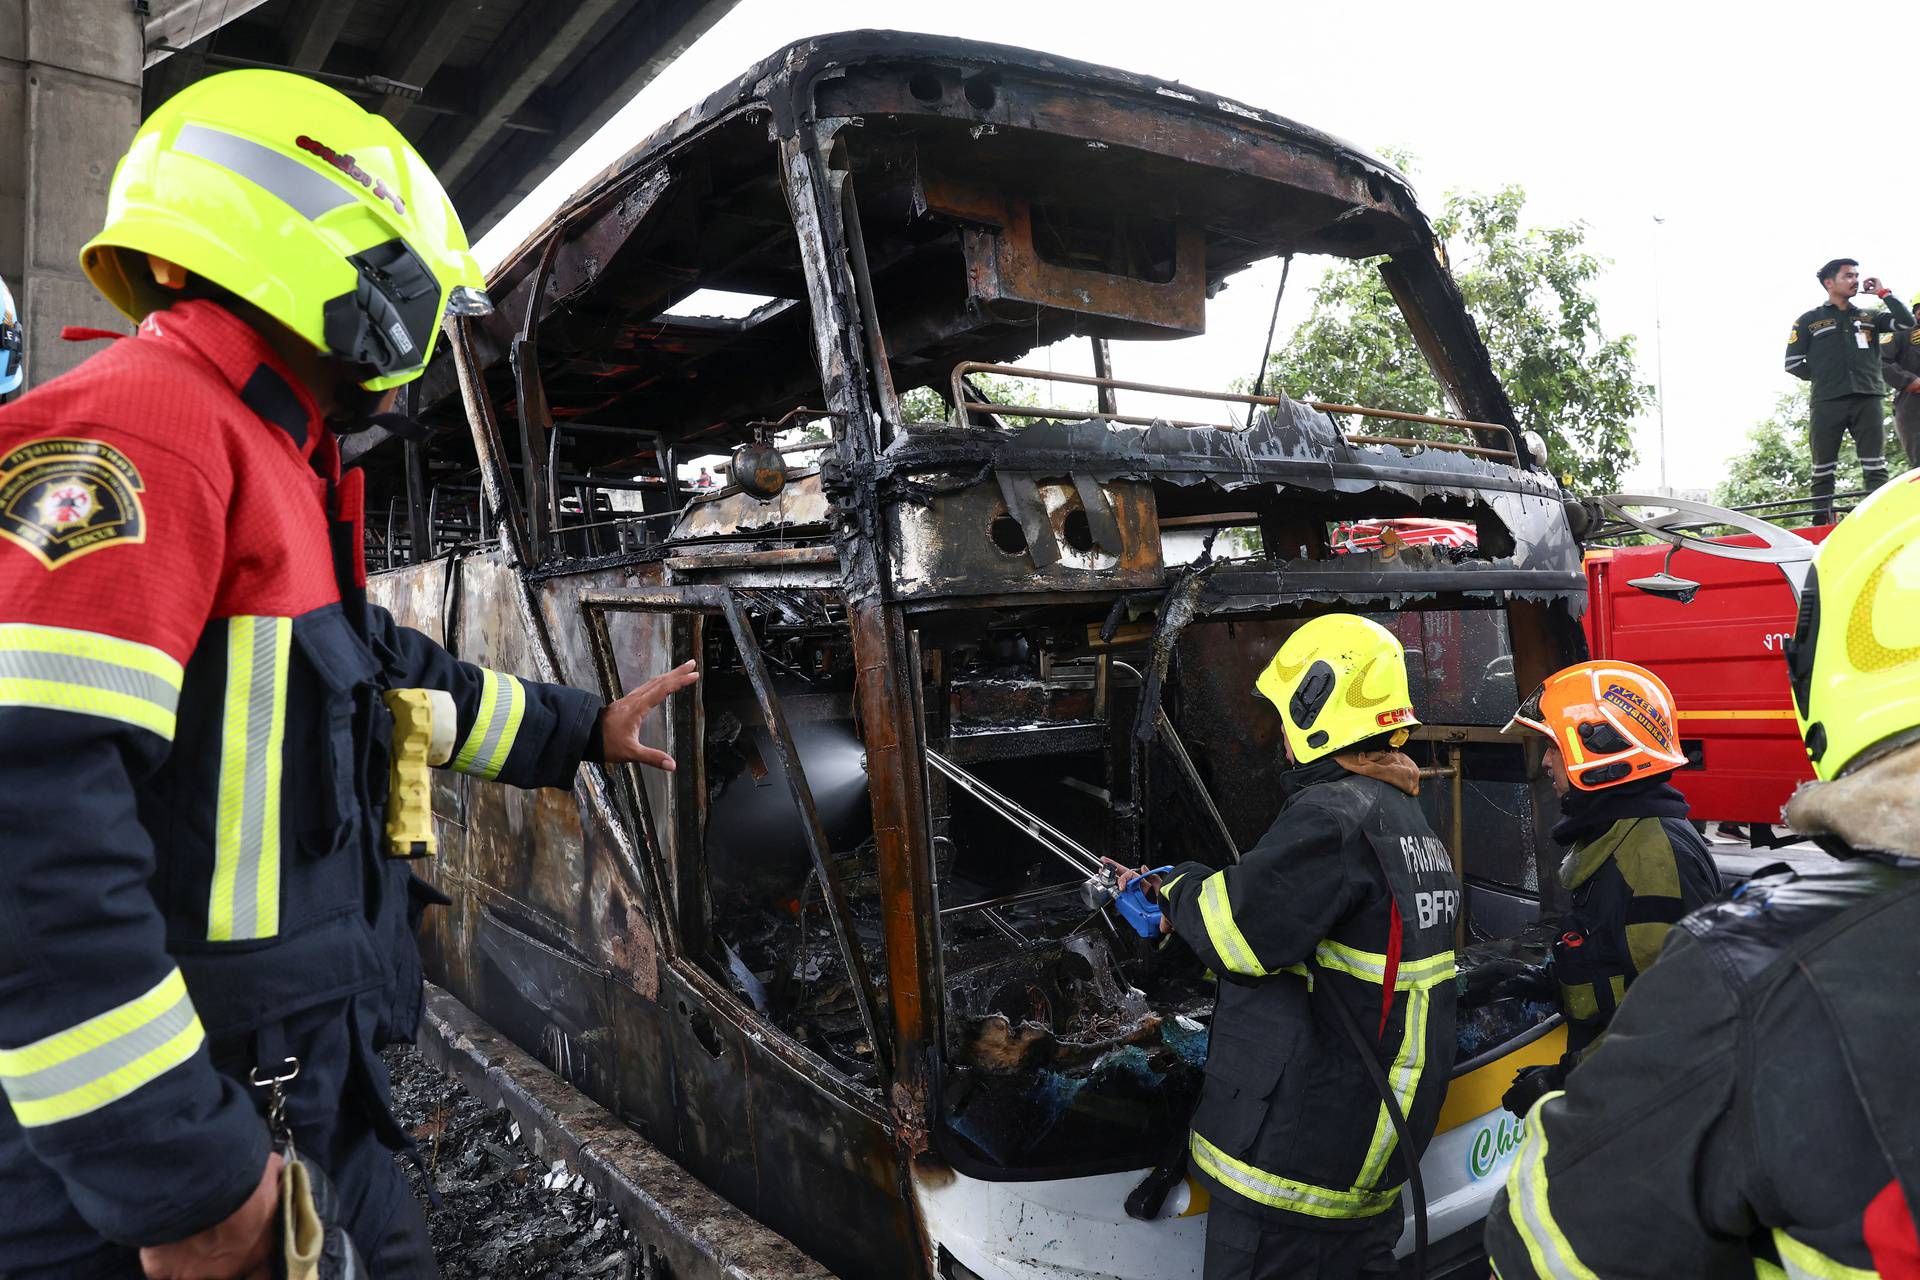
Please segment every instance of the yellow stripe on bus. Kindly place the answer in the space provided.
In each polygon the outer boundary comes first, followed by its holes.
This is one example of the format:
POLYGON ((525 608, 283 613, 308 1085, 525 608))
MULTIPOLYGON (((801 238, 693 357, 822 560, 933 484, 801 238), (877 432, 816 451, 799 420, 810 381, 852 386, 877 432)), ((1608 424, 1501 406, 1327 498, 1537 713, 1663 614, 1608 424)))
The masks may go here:
POLYGON ((1500 1108, 1502 1095, 1512 1086, 1516 1074, 1523 1067, 1557 1062, 1567 1050, 1567 1028, 1562 1024, 1539 1038, 1483 1066, 1451 1080, 1439 1116, 1436 1134, 1462 1126, 1500 1108))

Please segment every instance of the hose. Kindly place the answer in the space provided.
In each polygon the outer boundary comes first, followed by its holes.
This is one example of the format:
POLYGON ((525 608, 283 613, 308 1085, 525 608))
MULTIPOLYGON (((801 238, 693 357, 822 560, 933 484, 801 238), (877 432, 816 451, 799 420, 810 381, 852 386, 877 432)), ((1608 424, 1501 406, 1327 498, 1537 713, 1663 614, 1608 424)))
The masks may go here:
POLYGON ((1412 1143, 1404 1114, 1380 1064, 1354 1014, 1338 996, 1324 986, 1326 974, 1316 962, 1309 959, 1315 983, 1328 993, 1327 1004, 1334 1010, 1336 1019, 1354 1046, 1369 1077, 1382 1100, 1392 1122, 1401 1151, 1413 1197, 1414 1217, 1414 1269, 1411 1280, 1425 1280, 1427 1244, 1427 1205, 1419 1159, 1412 1143))

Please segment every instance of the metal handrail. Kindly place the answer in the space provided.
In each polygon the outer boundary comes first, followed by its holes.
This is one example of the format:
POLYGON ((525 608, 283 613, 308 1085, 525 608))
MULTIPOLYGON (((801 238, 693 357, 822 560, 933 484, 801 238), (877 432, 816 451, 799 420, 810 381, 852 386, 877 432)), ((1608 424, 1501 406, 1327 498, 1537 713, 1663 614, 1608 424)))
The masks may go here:
MULTIPOLYGON (((1008 417, 1095 419, 1129 425, 1150 426, 1160 422, 1187 429, 1222 429, 1216 424, 1174 421, 1095 410, 1070 410, 976 402, 967 400, 965 376, 974 371, 1104 388, 1170 395, 1222 402, 1276 407, 1288 402, 1287 398, 1189 388, 970 361, 957 363, 950 376, 951 397, 956 413, 964 416, 979 413, 1008 417)), ((1349 434, 1348 439, 1355 443, 1429 447, 1481 456, 1505 458, 1518 463, 1517 440, 1512 428, 1500 424, 1318 401, 1301 401, 1324 414, 1347 413, 1369 417, 1499 433, 1507 437, 1510 447, 1504 450, 1447 441, 1349 434)))
MULTIPOLYGON (((1802 518, 1811 519, 1821 512, 1813 505, 1811 495, 1799 495, 1791 498, 1729 507, 1725 510, 1761 517, 1770 523, 1780 524, 1802 518)), ((1641 533, 1634 525, 1620 521, 1610 521, 1600 526, 1583 540, 1589 543, 1607 541, 1641 533)), ((1869 490, 1835 492, 1832 512, 1835 522, 1853 509, 1852 500, 1867 497, 1869 490)))

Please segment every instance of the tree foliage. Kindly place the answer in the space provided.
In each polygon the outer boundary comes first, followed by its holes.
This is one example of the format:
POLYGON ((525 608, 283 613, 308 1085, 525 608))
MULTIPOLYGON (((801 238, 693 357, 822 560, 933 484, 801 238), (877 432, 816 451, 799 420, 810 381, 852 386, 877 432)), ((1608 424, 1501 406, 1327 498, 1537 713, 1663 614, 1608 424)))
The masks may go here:
MULTIPOLYGON (((1630 424, 1652 403, 1652 387, 1638 378, 1632 336, 1608 337, 1602 328, 1591 288, 1606 262, 1585 250, 1585 226, 1543 227, 1523 225, 1524 190, 1511 184, 1494 193, 1450 192, 1435 223, 1469 312, 1473 315, 1522 428, 1538 432, 1547 443, 1553 471, 1579 491, 1617 490, 1621 474, 1634 458, 1630 424)), ((1444 395, 1377 270, 1377 258, 1335 264, 1317 288, 1310 316, 1271 360, 1269 377, 1294 395, 1410 412, 1447 413, 1444 395)))
MULTIPOLYGON (((1771 413, 1749 430, 1744 449, 1730 461, 1726 480, 1716 489, 1715 502, 1725 506, 1741 506, 1780 501, 1809 494, 1811 485, 1811 457, 1809 443, 1810 392, 1803 382, 1779 397, 1771 413)), ((1836 477, 1836 490, 1843 493, 1860 490, 1864 482, 1858 459, 1851 445, 1843 442, 1836 477)), ((1889 470, 1897 475, 1907 464, 1898 440, 1889 423, 1886 453, 1889 470)))
MULTIPOLYGON (((1038 406, 1045 403, 1038 384, 1032 380, 1005 377, 987 373, 967 374, 968 382, 985 396, 988 403, 1028 406, 1038 406)), ((951 416, 948 404, 941 392, 928 386, 913 389, 900 396, 902 418, 908 422, 935 422, 948 420, 951 416)), ((1070 406, 1062 405, 1063 416, 1070 416, 1070 406)), ((1040 419, 1026 419, 1030 422, 1044 421, 1040 419)))

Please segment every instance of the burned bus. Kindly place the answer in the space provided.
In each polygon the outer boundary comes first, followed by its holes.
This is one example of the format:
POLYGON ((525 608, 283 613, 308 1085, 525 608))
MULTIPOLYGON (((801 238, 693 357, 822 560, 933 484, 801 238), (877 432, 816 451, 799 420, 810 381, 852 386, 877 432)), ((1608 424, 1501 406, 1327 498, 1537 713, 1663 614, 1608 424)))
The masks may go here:
MULTIPOLYGON (((613 696, 692 657, 704 678, 651 725, 678 772, 584 766, 573 792, 525 793, 452 772, 435 784, 440 853, 421 875, 449 899, 421 927, 432 978, 727 1198, 845 1277, 1198 1276, 1206 1199, 1176 1157, 1205 1069, 1212 987, 1189 950, 1144 939, 1084 894, 1090 853, 1143 864, 1236 859, 1278 813, 1279 725, 1252 682, 1291 627, 1328 609, 1376 616, 1405 642, 1423 726, 1409 746, 1428 774, 1421 800, 1469 885, 1460 954, 1524 951, 1558 891, 1539 872, 1550 793, 1522 743, 1499 735, 1522 691, 1580 653, 1585 581, 1563 497, 1515 418, 1408 183, 1389 166, 1313 129, 1195 89, 998 45, 861 32, 790 45, 638 146, 552 215, 492 276, 493 315, 455 320, 443 353, 408 395, 423 438, 367 433, 351 449, 367 473, 373 597, 468 660, 613 696), (1371 260, 1449 396, 1452 418, 1312 402, 1312 387, 1184 391, 1185 413, 1118 363, 1143 340, 1201 342, 1220 293, 1249 265, 1290 254, 1371 260), (1472 536, 1355 540, 1335 530, 1440 520, 1472 536), (1006 386, 1066 387, 1081 408, 1013 403, 1006 386), (1071 339, 1094 372, 1061 374, 1047 363, 1071 339), (1127 1201, 1156 1172, 1167 1193, 1127 1201), (715 484, 681 479, 704 458, 715 484)), ((1426 1162, 1434 1258, 1469 1252, 1518 1133, 1497 1102, 1519 1064, 1555 1059, 1565 1038, 1542 1007, 1463 1012, 1458 1075, 1426 1162)))

